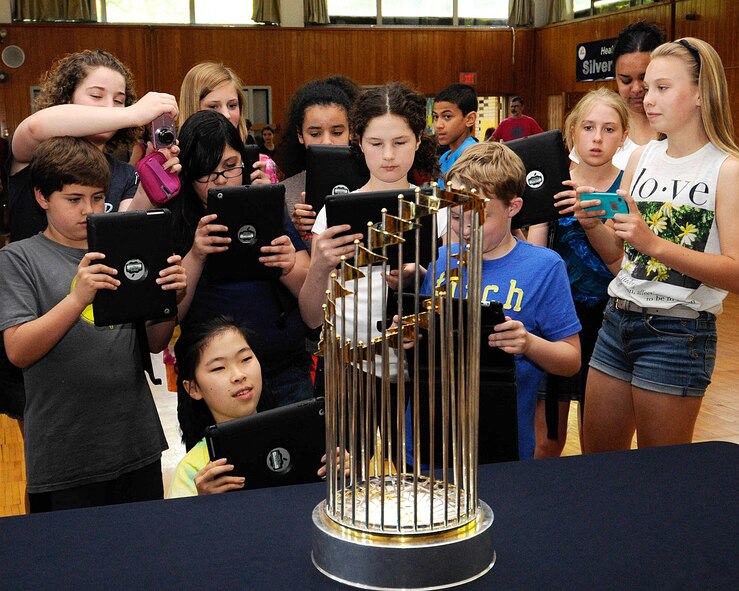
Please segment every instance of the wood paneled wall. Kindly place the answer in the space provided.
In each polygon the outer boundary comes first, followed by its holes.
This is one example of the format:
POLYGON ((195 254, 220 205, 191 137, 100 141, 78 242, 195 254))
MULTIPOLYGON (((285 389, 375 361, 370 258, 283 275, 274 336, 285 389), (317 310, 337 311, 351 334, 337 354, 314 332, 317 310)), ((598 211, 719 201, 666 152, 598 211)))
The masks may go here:
MULTIPOLYGON (((574 96, 574 103, 581 94, 602 85, 616 88, 614 81, 602 82, 577 82, 575 73, 577 44, 616 36, 622 28, 632 22, 643 20, 654 22, 665 28, 668 40, 689 36, 700 38, 710 43, 720 55, 725 68, 730 91, 731 108, 735 125, 739 123, 739 24, 739 3, 734 0, 672 0, 637 9, 629 9, 603 16, 539 28, 536 32, 536 43, 535 94, 531 105, 538 113, 546 113, 548 96, 563 93, 574 96)), ((565 108, 569 110, 574 104, 566 104, 565 108)))
POLYGON ((273 117, 280 124, 289 98, 298 86, 311 79, 337 74, 349 76, 361 84, 380 84, 390 80, 403 80, 413 83, 422 93, 432 96, 442 87, 457 81, 459 71, 477 71, 478 91, 488 94, 532 93, 533 89, 532 57, 534 53, 534 30, 496 30, 321 28, 230 28, 212 27, 18 24, 5 26, 8 33, 5 43, 19 45, 26 52, 27 60, 21 68, 7 71, 11 79, 0 87, 0 116, 11 130, 30 112, 29 88, 58 56, 81 49, 98 47, 112 52, 131 68, 136 78, 139 97, 151 89, 179 95, 180 81, 187 70, 196 63, 208 60, 221 61, 234 68, 246 85, 270 85, 273 93, 273 117))
POLYGON ((457 79, 459 71, 477 71, 479 94, 520 94, 526 98, 528 110, 545 128, 556 126, 556 116, 549 124, 549 96, 563 96, 566 110, 582 94, 600 84, 616 87, 614 82, 578 83, 575 79, 575 52, 577 43, 616 36, 625 25, 641 18, 664 25, 669 39, 689 35, 703 38, 715 47, 723 59, 729 83, 734 119, 739 125, 739 2, 734 0, 668 0, 642 8, 623 10, 609 15, 535 29, 469 29, 317 28, 19 24, 2 25, 8 33, 5 43, 22 46, 28 59, 20 69, 5 69, 10 81, 0 85, 0 119, 10 131, 31 112, 29 89, 57 56, 85 48, 101 47, 112 52, 130 66, 136 77, 139 96, 152 89, 178 94, 181 77, 195 63, 206 60, 222 61, 234 68, 246 84, 272 86, 274 122, 284 124, 284 110, 293 91, 306 80, 334 74, 347 75, 361 84, 378 84, 391 80, 408 80, 429 97, 457 79), (688 15, 698 15, 696 20, 688 20, 688 15))

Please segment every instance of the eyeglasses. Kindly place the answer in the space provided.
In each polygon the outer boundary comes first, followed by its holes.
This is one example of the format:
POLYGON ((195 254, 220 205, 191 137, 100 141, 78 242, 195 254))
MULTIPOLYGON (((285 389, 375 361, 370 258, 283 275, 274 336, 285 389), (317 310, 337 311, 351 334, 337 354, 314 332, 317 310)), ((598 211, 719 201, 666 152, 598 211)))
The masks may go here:
POLYGON ((215 182, 219 177, 228 178, 235 178, 243 174, 244 163, 243 162, 238 165, 233 167, 227 168, 222 171, 216 171, 195 180, 199 183, 204 184, 215 182))
POLYGON ((691 44, 685 39, 680 39, 674 42, 679 44, 689 51, 692 56, 696 62, 698 67, 698 73, 701 69, 701 58, 698 49, 691 44))

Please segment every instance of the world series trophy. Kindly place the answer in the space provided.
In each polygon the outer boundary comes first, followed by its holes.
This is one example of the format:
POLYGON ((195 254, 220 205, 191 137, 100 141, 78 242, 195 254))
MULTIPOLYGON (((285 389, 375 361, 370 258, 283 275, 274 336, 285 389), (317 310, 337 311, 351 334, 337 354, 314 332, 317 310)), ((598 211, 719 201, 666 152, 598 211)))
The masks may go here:
MULTIPOLYGON (((312 561, 318 570, 336 581, 366 589, 439 589, 466 583, 487 573, 495 562, 492 509, 478 498, 478 436, 482 230, 487 199, 463 188, 442 190, 433 184, 431 196, 416 190, 413 203, 399 196, 397 217, 383 211, 381 220, 368 220, 367 245, 356 242, 351 264, 344 259, 331 278, 324 310, 322 349, 324 359, 327 450, 338 449, 338 453, 328 453, 327 496, 313 511, 312 561), (437 277, 435 240, 422 253, 421 226, 430 224, 436 238, 440 217, 452 213, 471 212, 469 239, 460 239, 458 254, 447 257, 444 286, 437 286, 428 297, 419 295, 421 280, 420 264, 428 264, 427 272, 437 277), (396 291, 397 317, 388 319, 388 295, 385 279, 390 268, 400 269, 410 259, 416 263, 411 278, 401 282, 396 291), (426 467, 419 453, 422 446, 429 450, 426 467), (422 423, 432 426, 422 442, 422 423), (454 268, 449 263, 452 256, 458 260, 454 268), (431 404, 420 404, 425 396, 431 404)), ((446 245, 458 241, 446 223, 446 245)))

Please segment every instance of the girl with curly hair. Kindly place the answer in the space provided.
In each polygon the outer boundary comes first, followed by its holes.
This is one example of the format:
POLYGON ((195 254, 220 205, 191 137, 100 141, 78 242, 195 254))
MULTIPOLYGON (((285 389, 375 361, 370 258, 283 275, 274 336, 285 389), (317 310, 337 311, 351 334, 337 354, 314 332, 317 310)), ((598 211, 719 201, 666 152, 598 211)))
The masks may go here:
POLYGON ((309 82, 299 88, 292 97, 288 108, 286 132, 277 150, 275 158, 285 178, 283 184, 286 189, 286 206, 295 226, 303 236, 309 236, 314 222, 316 214, 311 205, 305 203, 306 161, 306 148, 313 144, 349 146, 350 134, 349 115, 360 91, 359 87, 350 79, 340 76, 309 82))
MULTIPOLYGON (((31 236, 43 230, 46 224, 45 216, 33 197, 33 189, 26 169, 37 146, 46 139, 58 136, 85 137, 102 151, 109 151, 122 144, 134 142, 141 132, 140 128, 165 113, 177 118, 178 109, 175 97, 165 93, 150 92, 137 102, 133 76, 130 70, 115 57, 106 51, 95 49, 69 54, 57 60, 42 77, 40 83, 41 89, 36 105, 38 110, 19 124, 11 140, 11 159, 9 163, 10 217, 11 240, 17 240, 31 236)), ((111 182, 106 195, 106 211, 124 210, 129 208, 135 195, 142 208, 150 207, 143 188, 138 189, 138 184, 133 166, 115 160, 105 153, 111 172, 111 182)), ((175 146, 164 153, 169 158, 164 167, 178 173, 180 168, 176 155, 179 149, 175 146)))

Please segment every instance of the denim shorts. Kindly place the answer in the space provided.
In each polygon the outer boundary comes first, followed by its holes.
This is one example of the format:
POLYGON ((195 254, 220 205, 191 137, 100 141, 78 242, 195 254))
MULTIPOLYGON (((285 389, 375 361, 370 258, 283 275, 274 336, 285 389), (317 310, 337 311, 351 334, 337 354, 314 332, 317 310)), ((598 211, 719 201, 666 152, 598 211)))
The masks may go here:
POLYGON ((610 376, 646 390, 680 396, 702 397, 710 382, 715 363, 717 343, 715 315, 702 311, 697 319, 687 319, 616 310, 612 299, 606 307, 603 324, 598 334, 598 339, 590 361, 590 366, 610 376))

